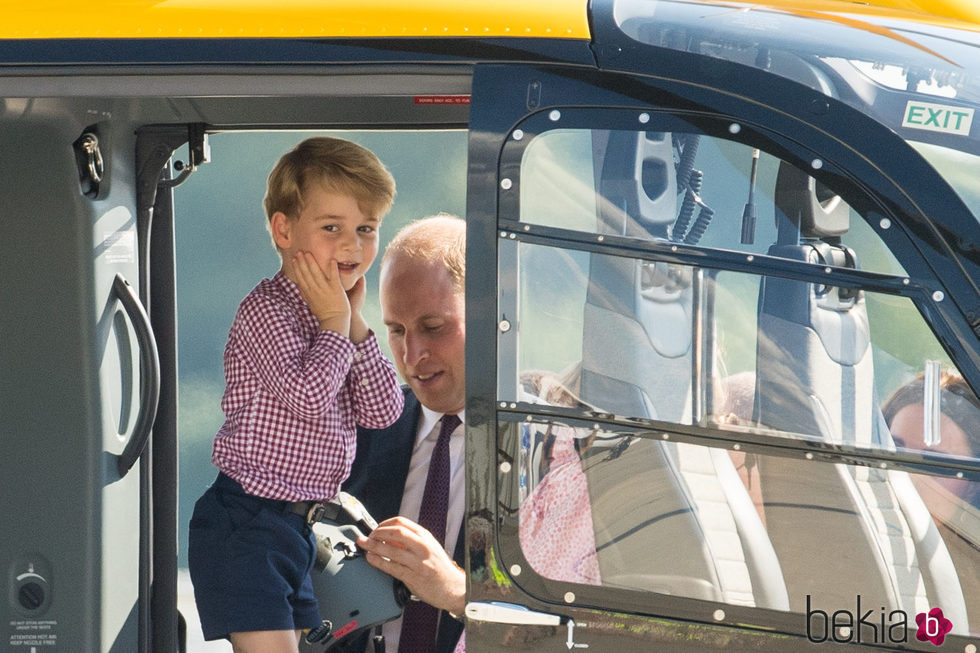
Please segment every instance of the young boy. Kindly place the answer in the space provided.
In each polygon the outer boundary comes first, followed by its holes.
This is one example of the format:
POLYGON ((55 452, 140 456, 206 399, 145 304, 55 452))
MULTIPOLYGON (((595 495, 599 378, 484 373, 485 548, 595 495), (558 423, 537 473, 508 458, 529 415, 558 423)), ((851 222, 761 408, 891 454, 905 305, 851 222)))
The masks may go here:
POLYGON ((404 399, 392 365, 382 354, 361 313, 365 297, 365 273, 378 253, 378 226, 394 200, 394 179, 372 152, 346 140, 318 137, 305 140, 281 158, 270 175, 264 202, 272 238, 283 262, 275 277, 261 281, 241 302, 224 353, 226 388, 221 405, 227 418, 214 439, 212 462, 221 470, 216 481, 198 501, 189 526, 189 565, 205 639, 229 638, 235 651, 296 652, 301 631, 321 624, 310 575, 315 556, 315 541, 311 529, 318 503, 334 498, 349 473, 356 442, 356 425, 383 429, 400 416, 404 399))

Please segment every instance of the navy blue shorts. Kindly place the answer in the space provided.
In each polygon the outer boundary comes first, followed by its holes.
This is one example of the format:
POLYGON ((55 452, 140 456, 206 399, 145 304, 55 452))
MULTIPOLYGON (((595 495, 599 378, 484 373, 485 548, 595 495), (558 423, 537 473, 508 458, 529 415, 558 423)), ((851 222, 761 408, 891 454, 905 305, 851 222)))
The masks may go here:
POLYGON ((196 503, 189 527, 188 549, 189 569, 205 640, 227 638, 231 633, 272 630, 301 630, 319 626, 321 622, 310 574, 315 559, 316 543, 311 529, 302 516, 291 512, 289 503, 248 495, 238 483, 220 473, 218 478, 196 503))

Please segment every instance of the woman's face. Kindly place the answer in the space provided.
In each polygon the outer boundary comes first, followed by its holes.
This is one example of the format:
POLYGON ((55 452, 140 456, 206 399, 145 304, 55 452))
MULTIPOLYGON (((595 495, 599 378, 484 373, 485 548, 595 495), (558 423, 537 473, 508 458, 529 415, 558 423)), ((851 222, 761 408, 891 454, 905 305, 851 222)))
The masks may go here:
POLYGON ((957 423, 945 414, 940 414, 940 441, 938 445, 930 447, 925 444, 924 437, 924 409, 922 404, 910 404, 900 409, 895 415, 890 424, 891 433, 898 444, 908 449, 939 452, 954 455, 970 457, 972 453, 969 437, 957 423))
MULTIPOLYGON (((969 457, 974 456, 968 434, 952 419, 944 414, 940 415, 940 443, 935 446, 927 446, 924 441, 924 409, 922 404, 910 404, 900 409, 891 421, 890 428, 892 435, 898 446, 913 450, 934 452, 969 457)), ((936 482, 958 496, 966 498, 977 493, 970 481, 954 478, 936 477, 936 482)))

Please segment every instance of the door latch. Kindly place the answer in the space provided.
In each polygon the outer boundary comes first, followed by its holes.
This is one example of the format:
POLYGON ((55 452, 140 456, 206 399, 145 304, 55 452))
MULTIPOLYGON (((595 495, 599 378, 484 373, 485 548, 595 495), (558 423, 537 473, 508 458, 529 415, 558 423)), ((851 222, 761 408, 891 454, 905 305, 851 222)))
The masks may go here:
POLYGON ((589 648, 589 644, 575 641, 574 633, 575 625, 574 620, 557 615, 535 611, 521 605, 502 602, 471 602, 466 605, 465 612, 467 618, 471 620, 504 624, 517 625, 559 626, 564 622, 567 628, 566 646, 570 650, 574 648, 589 648))
POLYGON ((559 626, 562 621, 562 616, 533 611, 524 606, 501 602, 471 602, 466 605, 465 612, 467 618, 472 620, 507 624, 524 625, 559 626))

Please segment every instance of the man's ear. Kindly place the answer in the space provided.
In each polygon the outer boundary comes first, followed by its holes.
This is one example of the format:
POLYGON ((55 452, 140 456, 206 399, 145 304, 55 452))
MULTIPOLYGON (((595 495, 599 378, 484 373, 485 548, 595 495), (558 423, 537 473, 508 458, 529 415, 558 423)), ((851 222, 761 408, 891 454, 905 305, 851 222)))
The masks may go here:
POLYGON ((281 211, 273 214, 270 220, 270 226, 273 239, 278 248, 284 250, 289 248, 291 241, 291 233, 292 221, 281 211))

